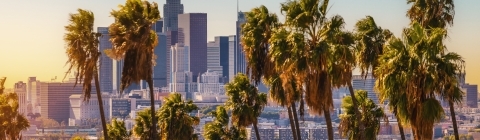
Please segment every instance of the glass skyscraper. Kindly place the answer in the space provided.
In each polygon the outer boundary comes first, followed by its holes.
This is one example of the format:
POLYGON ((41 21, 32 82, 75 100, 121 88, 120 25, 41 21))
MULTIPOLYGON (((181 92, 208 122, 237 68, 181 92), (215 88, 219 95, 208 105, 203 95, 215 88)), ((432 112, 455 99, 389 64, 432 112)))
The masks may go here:
POLYGON ((112 44, 109 40, 110 38, 109 34, 108 27, 98 27, 96 31, 102 34, 102 35, 99 40, 99 47, 101 55, 100 57, 99 68, 99 74, 100 88, 101 92, 105 92, 112 93, 113 87, 113 60, 110 58, 104 53, 105 49, 110 49, 112 48, 112 44))

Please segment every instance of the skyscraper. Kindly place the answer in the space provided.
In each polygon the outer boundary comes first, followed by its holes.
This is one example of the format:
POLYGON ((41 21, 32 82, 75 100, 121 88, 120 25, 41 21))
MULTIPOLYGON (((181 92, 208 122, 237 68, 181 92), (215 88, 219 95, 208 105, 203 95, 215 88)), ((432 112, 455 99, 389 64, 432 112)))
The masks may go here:
POLYGON ((241 28, 242 24, 244 24, 246 19, 245 16, 246 12, 238 12, 236 24, 236 34, 234 50, 235 58, 235 74, 239 72, 244 73, 246 73, 247 66, 247 62, 243 51, 243 47, 241 43, 241 35, 242 37, 241 28))
POLYGON ((192 73, 188 70, 190 70, 190 63, 191 61, 189 57, 190 55, 189 46, 185 46, 182 44, 175 44, 177 45, 171 47, 170 49, 171 54, 170 58, 171 62, 171 73, 170 77, 171 81, 169 83, 169 91, 171 92, 175 92, 181 94, 183 98, 189 99, 191 98, 189 93, 190 91, 190 86, 192 82, 192 73))
MULTIPOLYGON (((197 77, 200 74, 206 72, 207 68, 207 13, 188 13, 186 14, 178 14, 178 43, 182 44, 186 46, 189 46, 190 50, 190 70, 192 73, 193 77, 197 77)), ((196 78, 194 78, 194 82, 196 82, 196 78)))
POLYGON ((167 59, 167 48, 166 35, 163 33, 157 32, 158 42, 158 43, 154 50, 154 54, 157 56, 156 59, 156 64, 153 69, 153 83, 154 87, 159 87, 159 88, 168 86, 167 85, 167 65, 166 67, 167 59))
POLYGON ((462 89, 463 89, 465 93, 463 101, 465 106, 472 108, 478 108, 478 96, 477 98, 478 92, 478 85, 468 84, 469 83, 462 85, 462 89))
POLYGON ((18 81, 20 82, 15 83, 14 88, 14 92, 17 94, 18 98, 19 107, 18 110, 19 112, 26 115, 27 113, 27 84, 22 82, 23 81, 18 81))
POLYGON ((371 99, 376 103, 378 104, 379 102, 376 92, 374 90, 375 78, 370 74, 368 74, 366 78, 364 76, 358 75, 353 75, 352 78, 352 85, 354 90, 364 90, 368 92, 367 97, 371 99))
MULTIPOLYGON (((163 8, 164 12, 163 18, 164 20, 164 30, 162 31, 177 31, 178 27, 178 15, 184 13, 184 8, 182 3, 181 5, 181 0, 166 0, 166 3, 163 8)), ((174 45, 173 43, 172 45, 174 45)))
MULTIPOLYGON (((207 45, 207 69, 217 72, 217 75, 218 73, 221 80, 222 78, 223 77, 228 77, 228 36, 216 36, 214 41, 209 42, 207 45)), ((219 82, 226 81, 224 80, 223 80, 219 82)))
POLYGON ((100 58, 99 73, 100 88, 101 92, 105 92, 112 93, 113 87, 113 60, 107 56, 104 52, 105 49, 110 49, 112 48, 112 44, 109 40, 110 38, 108 30, 108 27, 98 27, 96 31, 102 34, 102 35, 99 40, 99 47, 101 54, 100 58))

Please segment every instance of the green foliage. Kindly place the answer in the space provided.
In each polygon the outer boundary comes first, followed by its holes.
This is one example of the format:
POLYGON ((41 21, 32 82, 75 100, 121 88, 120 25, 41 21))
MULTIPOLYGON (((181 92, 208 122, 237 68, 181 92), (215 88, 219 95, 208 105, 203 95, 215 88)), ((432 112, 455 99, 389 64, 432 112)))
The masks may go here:
POLYGON ((359 104, 359 108, 353 108, 352 99, 350 95, 342 99, 342 109, 343 113, 339 116, 341 120, 339 128, 341 135, 350 139, 351 140, 355 139, 359 134, 358 122, 356 121, 355 110, 356 109, 360 110, 362 113, 361 115, 362 121, 365 125, 365 138, 367 139, 374 140, 379 132, 380 128, 380 122, 382 118, 386 120, 386 117, 381 107, 377 106, 372 99, 367 98, 367 92, 362 90, 358 90, 355 92, 355 96, 359 104))
POLYGON ((117 121, 117 119, 113 118, 111 124, 110 124, 107 125, 108 132, 107 132, 109 139, 118 140, 129 140, 131 135, 127 130, 125 126, 125 125, 124 121, 117 121))
POLYGON ((19 105, 18 101, 18 97, 16 93, 5 93, 3 92, 5 88, 3 84, 6 80, 5 76, 4 78, 0 78, 0 138, 19 139, 20 139, 20 133, 21 131, 26 129, 30 126, 28 121, 25 116, 19 113, 18 110, 19 105))
POLYGON ((167 140, 171 139, 178 140, 192 139, 197 134, 194 134, 194 126, 199 124, 199 118, 194 116, 190 116, 189 113, 195 110, 198 110, 198 108, 191 100, 187 101, 182 100, 181 94, 176 93, 172 93, 165 99, 164 103, 157 113, 159 120, 158 124, 161 131, 160 135, 162 139, 166 139, 167 140))
POLYGON ((244 140, 246 139, 246 135, 244 129, 240 129, 244 131, 239 131, 238 132, 239 128, 235 126, 228 127, 229 121, 229 117, 227 113, 227 112, 223 106, 218 106, 216 110, 211 112, 210 115, 214 116, 216 118, 212 121, 214 122, 207 123, 204 127, 204 132, 203 134, 205 139, 210 140, 223 140, 240 139, 244 140))
MULTIPOLYGON (((151 110, 147 108, 141 111, 137 112, 137 115, 135 119, 135 125, 132 130, 134 135, 142 140, 146 140, 151 139, 150 131, 152 122, 151 121, 151 110)), ((157 118, 158 120, 158 115, 157 118)))

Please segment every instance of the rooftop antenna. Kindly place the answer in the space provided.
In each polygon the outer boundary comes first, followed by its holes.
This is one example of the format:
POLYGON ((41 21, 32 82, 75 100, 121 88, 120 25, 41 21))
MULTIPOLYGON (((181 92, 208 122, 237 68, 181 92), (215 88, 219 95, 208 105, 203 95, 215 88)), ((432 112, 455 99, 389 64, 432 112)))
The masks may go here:
POLYGON ((238 14, 239 10, 239 0, 237 0, 237 13, 235 14, 238 14))

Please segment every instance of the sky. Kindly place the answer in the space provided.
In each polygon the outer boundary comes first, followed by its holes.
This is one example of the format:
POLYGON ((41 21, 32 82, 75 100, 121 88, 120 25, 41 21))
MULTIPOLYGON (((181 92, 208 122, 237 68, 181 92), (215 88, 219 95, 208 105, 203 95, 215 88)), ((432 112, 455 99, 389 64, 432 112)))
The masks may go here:
MULTIPOLYGON (((7 77, 6 88, 13 88, 14 83, 21 81, 26 82, 28 77, 36 76, 39 81, 49 81, 57 75, 57 81, 61 81, 67 69, 65 64, 67 60, 63 38, 65 32, 64 27, 68 22, 68 13, 75 13, 78 8, 90 10, 95 14, 95 27, 107 27, 114 21, 109 13, 120 4, 124 4, 126 0, 12 0, 3 2, 0 6, 0 77, 7 77)), ((449 28, 449 37, 446 41, 447 50, 461 54, 466 62, 467 82, 473 84, 480 84, 480 43, 478 35, 480 31, 480 13, 480 0, 456 0, 454 26, 449 28)), ((405 0, 330 0, 329 15, 341 15, 346 21, 346 29, 352 31, 356 22, 368 15, 372 16, 378 25, 385 29, 389 29, 399 38, 402 30, 411 22, 405 17, 408 6, 405 0)), ((215 36, 235 35, 235 26, 237 7, 237 1, 233 0, 183 0, 185 13, 207 13, 208 19, 208 41, 213 41, 215 36)), ((264 5, 272 12, 277 13, 281 21, 285 18, 280 14, 280 4, 287 0, 240 0, 238 7, 239 11, 248 11, 257 6, 264 5)), ((159 4, 159 9, 163 17, 163 5, 167 0, 152 0, 159 4)))

